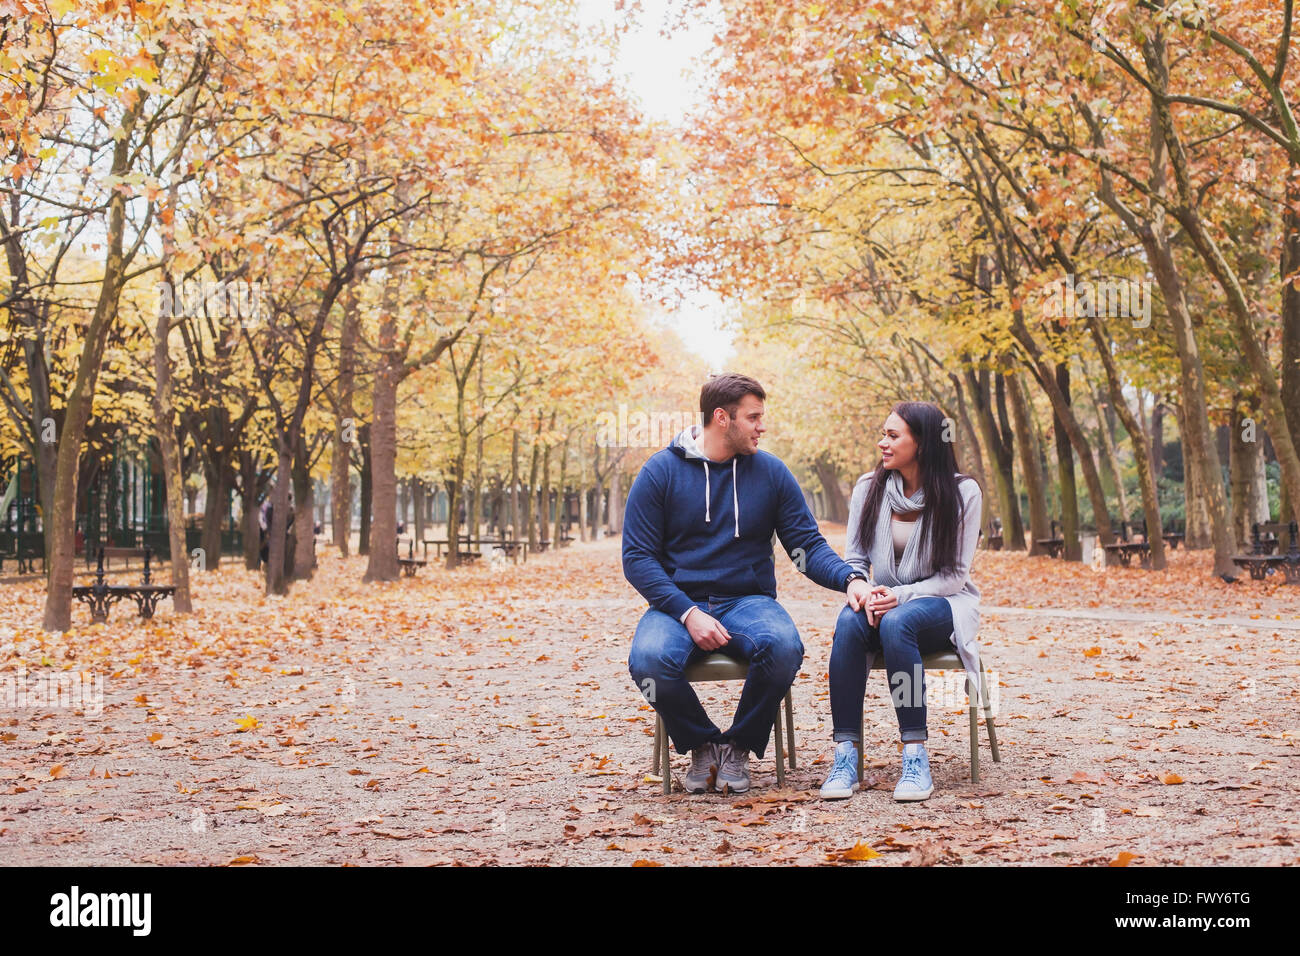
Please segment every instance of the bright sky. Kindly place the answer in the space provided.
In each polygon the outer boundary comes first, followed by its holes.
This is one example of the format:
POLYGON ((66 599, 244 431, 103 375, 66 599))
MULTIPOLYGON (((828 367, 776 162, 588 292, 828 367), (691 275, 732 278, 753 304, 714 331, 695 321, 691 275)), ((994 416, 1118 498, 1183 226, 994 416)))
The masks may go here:
MULTIPOLYGON (((622 37, 615 69, 623 74, 627 88, 640 99, 646 113, 675 124, 681 124, 699 96, 697 81, 692 77, 692 61, 712 44, 712 30, 703 25, 675 32, 671 40, 660 35, 671 6, 670 0, 642 0, 643 11, 636 29, 622 37)), ((715 370, 722 370, 733 352, 731 332, 724 329, 728 306, 713 294, 693 293, 673 312, 660 312, 663 321, 676 330, 690 350, 706 357, 715 370)), ((610 24, 619 17, 614 0, 580 0, 583 17, 590 22, 610 24)))

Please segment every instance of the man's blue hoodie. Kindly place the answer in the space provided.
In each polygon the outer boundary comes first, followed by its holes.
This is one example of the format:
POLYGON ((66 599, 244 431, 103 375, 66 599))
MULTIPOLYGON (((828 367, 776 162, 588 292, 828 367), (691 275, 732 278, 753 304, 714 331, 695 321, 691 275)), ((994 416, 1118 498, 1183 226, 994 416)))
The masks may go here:
POLYGON ((779 458, 762 451, 720 463, 707 460, 696 443, 700 426, 691 426, 647 460, 631 488, 624 517, 622 552, 624 576, 653 607, 680 620, 693 603, 707 601, 710 596, 725 598, 760 594, 776 599, 776 583, 772 537, 774 530, 786 551, 807 576, 828 589, 842 591, 854 569, 836 554, 821 535, 794 476, 779 458))

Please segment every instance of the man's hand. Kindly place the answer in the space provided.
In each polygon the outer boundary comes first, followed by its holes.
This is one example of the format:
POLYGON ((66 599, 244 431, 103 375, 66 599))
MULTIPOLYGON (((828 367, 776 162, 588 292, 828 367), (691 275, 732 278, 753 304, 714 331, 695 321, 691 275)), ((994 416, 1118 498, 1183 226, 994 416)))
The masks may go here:
POLYGON ((872 593, 871 585, 867 581, 860 578, 856 578, 849 582, 847 590, 847 604, 855 612, 860 611, 867 603, 872 593))
POLYGON ((874 626, 878 624, 884 613, 898 605, 897 596, 891 588, 881 585, 877 585, 871 589, 870 595, 867 605, 868 622, 874 626))
POLYGON ((720 622, 695 606, 688 614, 684 623, 693 641, 702 649, 706 651, 714 651, 729 643, 730 635, 720 622))

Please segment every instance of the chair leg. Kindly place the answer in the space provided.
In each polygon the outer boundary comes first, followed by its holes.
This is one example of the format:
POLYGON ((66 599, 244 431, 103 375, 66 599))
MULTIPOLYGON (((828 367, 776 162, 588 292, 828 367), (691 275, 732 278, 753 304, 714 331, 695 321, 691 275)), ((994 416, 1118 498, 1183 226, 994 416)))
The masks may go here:
POLYGON ((857 768, 858 780, 860 784, 863 780, 864 766, 865 728, 865 713, 860 720, 859 733, 859 738, 857 750, 857 768))
POLYGON ((797 769, 795 740, 794 735, 792 693, 792 689, 788 691, 785 699, 786 715, 787 745, 787 750, 790 770, 797 769))
MULTIPOLYGON (((660 759, 662 778, 662 791, 665 796, 670 795, 672 787, 670 745, 669 739, 665 725, 662 729, 660 740, 660 759)), ((657 718, 661 723, 663 718, 657 718)))
POLYGON ((988 694, 986 677, 985 672, 981 663, 981 694, 984 705, 984 717, 985 725, 989 738, 993 762, 1000 762, 1000 756, 996 736, 990 698, 988 694))
POLYGON ((654 751, 652 765, 652 774, 659 775, 661 763, 661 740, 663 732, 663 727, 662 720, 657 713, 656 716, 654 742, 654 751))
POLYGON ((774 724, 775 752, 775 757, 778 787, 783 787, 785 782, 784 763, 784 751, 782 734, 780 704, 778 710, 774 724))
POLYGON ((967 677, 967 686, 969 701, 970 746, 971 752, 971 783, 978 783, 979 777, 978 727, 977 714, 974 692, 974 684, 967 677))

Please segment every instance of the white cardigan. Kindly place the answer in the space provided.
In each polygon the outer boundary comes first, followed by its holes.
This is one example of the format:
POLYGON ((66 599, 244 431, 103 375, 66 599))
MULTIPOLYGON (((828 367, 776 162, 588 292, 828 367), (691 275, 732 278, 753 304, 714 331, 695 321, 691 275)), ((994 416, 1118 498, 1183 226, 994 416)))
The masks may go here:
MULTIPOLYGON (((970 570, 978 541, 982 511, 982 493, 976 480, 959 482, 962 499, 962 513, 958 536, 957 564, 951 572, 920 577, 913 581, 901 582, 896 575, 896 564, 875 570, 873 583, 890 587, 897 596, 900 606, 915 597, 934 596, 946 598, 951 606, 954 629, 950 637, 968 677, 972 701, 980 705, 980 662, 977 635, 979 623, 979 591, 970 579, 970 570)), ((862 574, 870 574, 870 543, 859 540, 858 529, 873 475, 869 473, 861 476, 853 489, 848 516, 847 562, 862 574)), ((868 650, 867 671, 871 670, 875 655, 868 650)))

